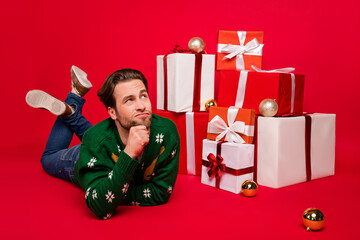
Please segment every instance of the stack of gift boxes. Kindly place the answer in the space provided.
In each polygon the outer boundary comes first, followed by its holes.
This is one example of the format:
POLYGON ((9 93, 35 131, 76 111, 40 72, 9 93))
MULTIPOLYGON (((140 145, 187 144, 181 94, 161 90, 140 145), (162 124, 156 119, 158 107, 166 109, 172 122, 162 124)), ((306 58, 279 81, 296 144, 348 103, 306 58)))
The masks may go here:
POLYGON ((305 75, 291 73, 292 69, 281 69, 268 71, 262 70, 263 32, 227 31, 218 31, 218 46, 216 55, 206 54, 176 53, 157 57, 157 107, 160 111, 153 112, 173 120, 178 127, 181 144, 179 173, 185 174, 200 175, 202 183, 236 193, 240 193, 242 182, 254 179, 259 185, 278 188, 327 176, 334 175, 335 155, 335 114, 303 114, 304 83, 305 75), (263 99, 274 99, 279 107, 276 115, 272 117, 260 116, 259 105, 263 99), (210 99, 214 99, 215 77, 215 66, 219 73, 217 102, 219 107, 211 107, 207 113, 204 104, 210 99))

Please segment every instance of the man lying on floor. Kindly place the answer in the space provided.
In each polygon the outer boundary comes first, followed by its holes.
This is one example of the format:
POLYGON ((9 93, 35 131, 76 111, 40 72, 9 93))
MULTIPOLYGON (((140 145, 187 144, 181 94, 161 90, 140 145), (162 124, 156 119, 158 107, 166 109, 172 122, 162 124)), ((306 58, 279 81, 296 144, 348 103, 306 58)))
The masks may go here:
POLYGON ((151 103, 148 94, 147 80, 141 72, 133 69, 125 69, 119 70, 109 75, 103 84, 97 95, 108 111, 110 117, 93 126, 81 113, 85 101, 84 96, 90 89, 92 85, 87 78, 87 74, 74 65, 71 69, 72 89, 64 102, 40 90, 32 90, 27 93, 26 101, 31 107, 46 109, 58 116, 50 133, 41 161, 44 170, 53 176, 73 182, 85 191, 86 204, 95 215, 102 219, 109 219, 115 211, 118 205, 152 206, 166 203, 170 197, 177 177, 179 162, 180 141, 176 126, 171 120, 152 114, 151 103), (81 144, 69 148, 74 132, 81 141, 81 144))

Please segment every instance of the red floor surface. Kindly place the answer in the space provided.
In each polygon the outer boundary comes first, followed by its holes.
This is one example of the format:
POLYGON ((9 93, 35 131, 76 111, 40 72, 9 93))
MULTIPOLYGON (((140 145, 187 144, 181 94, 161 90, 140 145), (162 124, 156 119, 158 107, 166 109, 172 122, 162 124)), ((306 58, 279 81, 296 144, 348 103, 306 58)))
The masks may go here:
POLYGON ((58 1, 17 0, 0 2, 0 77, 1 127, 0 150, 0 202, 1 210, 0 239, 174 239, 303 239, 357 239, 360 194, 357 188, 360 183, 359 173, 360 165, 359 139, 360 129, 359 93, 360 85, 359 65, 360 45, 360 1, 352 0, 339 1, 311 0, 288 1, 282 0, 237 1, 231 0, 214 1, 202 0, 190 1, 146 0, 124 1, 115 0, 101 1, 67 0, 58 1), (329 177, 276 190, 260 186, 257 197, 247 198, 201 184, 200 177, 180 175, 168 204, 155 207, 119 207, 117 214, 107 221, 98 220, 86 207, 83 192, 75 186, 47 175, 41 168, 40 157, 55 117, 46 112, 30 108, 24 101, 27 90, 42 89, 63 100, 70 88, 70 68, 73 64, 86 71, 94 87, 87 95, 83 113, 94 124, 109 116, 95 93, 108 75, 118 69, 128 67, 141 70, 149 81, 149 92, 154 110, 156 105, 157 85, 156 56, 166 54, 177 44, 186 47, 189 40, 197 36, 204 39, 208 54, 215 54, 217 50, 217 30, 257 30, 264 31, 263 69, 276 69, 284 67, 296 67, 295 73, 305 74, 304 112, 336 113, 336 176, 329 177), (302 212, 309 207, 318 207, 325 215, 325 228, 317 232, 307 232, 302 224, 302 212))
POLYGON ((83 191, 71 184, 47 175, 41 168, 38 150, 25 156, 21 154, 16 157, 2 157, 2 167, 0 171, 0 179, 2 183, 0 202, 2 208, 1 217, 0 239, 107 239, 111 237, 138 239, 167 239, 171 238, 182 239, 273 239, 354 239, 358 224, 356 220, 360 213, 359 198, 357 187, 360 182, 358 177, 357 170, 360 164, 349 166, 341 158, 337 160, 337 171, 335 176, 320 179, 279 189, 273 189, 260 186, 258 194, 255 198, 248 198, 201 184, 200 177, 195 176, 179 175, 173 194, 169 202, 165 205, 153 207, 119 207, 116 214, 109 220, 98 220, 86 207, 83 191), (322 231, 312 232, 307 232, 302 224, 302 212, 309 207, 318 207, 325 215, 325 226, 322 231))

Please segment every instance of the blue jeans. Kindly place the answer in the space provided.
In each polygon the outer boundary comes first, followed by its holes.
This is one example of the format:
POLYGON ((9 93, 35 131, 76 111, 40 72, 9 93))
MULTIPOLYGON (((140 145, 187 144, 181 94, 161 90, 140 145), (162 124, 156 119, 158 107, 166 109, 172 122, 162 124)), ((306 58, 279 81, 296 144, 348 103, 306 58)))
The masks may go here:
POLYGON ((86 130, 93 125, 82 115, 82 107, 86 100, 73 93, 69 92, 65 102, 74 109, 75 112, 68 117, 58 116, 53 126, 47 141, 45 149, 42 155, 41 162, 44 170, 51 175, 68 181, 73 182, 74 170, 75 163, 79 158, 80 148, 80 144, 69 148, 71 142, 73 137, 73 133, 81 140, 86 130))

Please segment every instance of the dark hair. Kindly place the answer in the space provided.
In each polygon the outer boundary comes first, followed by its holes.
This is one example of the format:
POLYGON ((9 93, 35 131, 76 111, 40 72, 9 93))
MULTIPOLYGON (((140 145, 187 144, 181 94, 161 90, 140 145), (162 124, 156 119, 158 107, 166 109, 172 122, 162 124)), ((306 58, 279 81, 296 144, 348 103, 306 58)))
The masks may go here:
POLYGON ((108 76, 104 82, 102 86, 98 91, 97 95, 102 103, 104 104, 106 108, 110 107, 115 108, 116 104, 113 94, 115 87, 119 82, 123 82, 137 79, 142 81, 148 91, 148 87, 147 80, 143 74, 139 71, 134 69, 126 68, 124 68, 116 71, 108 76))

